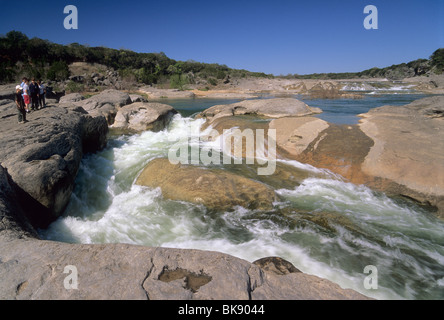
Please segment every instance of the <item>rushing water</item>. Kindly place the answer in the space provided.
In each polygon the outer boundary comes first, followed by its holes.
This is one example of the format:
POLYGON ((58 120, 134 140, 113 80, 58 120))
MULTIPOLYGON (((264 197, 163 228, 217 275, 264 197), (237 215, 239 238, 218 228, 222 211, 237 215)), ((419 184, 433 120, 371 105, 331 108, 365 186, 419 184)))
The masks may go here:
MULTIPOLYGON (((268 256, 280 256, 290 261, 301 271, 332 280, 345 288, 351 288, 373 297, 383 299, 444 299, 444 223, 426 210, 406 200, 393 199, 362 186, 347 183, 332 174, 295 161, 280 161, 281 165, 296 168, 305 174, 306 178, 296 187, 279 187, 276 191, 280 198, 271 211, 265 212, 237 207, 230 211, 222 212, 211 211, 200 205, 163 199, 161 190, 138 186, 134 182, 141 170, 154 158, 167 156, 170 147, 193 128, 199 129, 204 121, 176 115, 168 129, 157 133, 147 132, 131 136, 111 137, 107 148, 101 152, 87 155, 82 161, 74 192, 65 214, 45 230, 40 231, 43 238, 76 243, 115 243, 119 242, 155 246, 212 250, 223 252, 251 261, 268 256), (368 290, 364 288, 364 268, 368 265, 375 265, 378 271, 378 290, 368 290)), ((237 173, 243 174, 243 169, 236 168, 237 173)), ((193 112, 200 107, 193 106, 193 112)))

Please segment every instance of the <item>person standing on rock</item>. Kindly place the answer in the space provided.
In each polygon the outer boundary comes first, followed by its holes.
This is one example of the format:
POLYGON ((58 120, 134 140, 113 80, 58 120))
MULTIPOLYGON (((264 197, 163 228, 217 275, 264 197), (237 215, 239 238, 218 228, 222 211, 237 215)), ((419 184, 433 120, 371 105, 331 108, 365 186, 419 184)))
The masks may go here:
POLYGON ((33 77, 32 82, 29 86, 29 90, 31 95, 32 104, 31 109, 33 110, 37 110, 39 106, 39 96, 40 90, 38 85, 34 78, 33 77))
POLYGON ((45 97, 46 93, 46 88, 44 84, 42 84, 42 80, 40 80, 38 81, 39 91, 39 103, 40 109, 46 107, 45 97))
POLYGON ((26 117, 25 104, 22 95, 22 91, 23 89, 19 84, 17 87, 16 85, 15 101, 18 112, 18 123, 24 123, 28 121, 26 121, 26 117))
POLYGON ((29 85, 29 80, 26 78, 24 78, 24 85, 22 86, 23 90, 23 98, 25 106, 25 110, 28 114, 30 111, 29 106, 31 102, 30 98, 29 85))
MULTIPOLYGON (((26 79, 26 77, 23 77, 22 82, 20 85, 21 88, 24 88, 26 79)), ((22 98, 24 95, 22 91, 22 93, 22 98)))

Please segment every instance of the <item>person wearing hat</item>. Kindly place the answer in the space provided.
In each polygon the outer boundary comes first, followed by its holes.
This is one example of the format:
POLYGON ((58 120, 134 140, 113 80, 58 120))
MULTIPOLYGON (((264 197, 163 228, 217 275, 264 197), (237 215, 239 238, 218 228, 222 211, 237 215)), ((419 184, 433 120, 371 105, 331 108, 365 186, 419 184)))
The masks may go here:
POLYGON ((18 112, 18 123, 23 123, 27 122, 26 117, 26 113, 24 100, 22 96, 22 92, 23 88, 19 85, 16 86, 15 100, 18 112))

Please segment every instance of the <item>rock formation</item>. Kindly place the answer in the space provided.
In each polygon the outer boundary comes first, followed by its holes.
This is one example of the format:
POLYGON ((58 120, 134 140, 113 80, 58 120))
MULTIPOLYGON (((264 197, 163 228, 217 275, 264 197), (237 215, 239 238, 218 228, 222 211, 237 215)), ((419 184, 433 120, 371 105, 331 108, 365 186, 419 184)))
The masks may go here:
POLYGON ((357 184, 365 184, 374 189, 383 191, 391 195, 404 196, 438 208, 438 214, 443 216, 444 212, 444 138, 443 131, 444 97, 436 96, 419 100, 404 106, 386 106, 374 109, 367 113, 361 115, 360 125, 336 125, 311 117, 277 119, 270 122, 269 127, 277 130, 277 144, 280 156, 307 163, 319 168, 326 168, 357 184))
POLYGON ((35 213, 31 218, 36 225, 44 225, 58 217, 64 210, 70 198, 74 183, 83 153, 97 150, 106 146, 107 123, 103 117, 94 118, 84 113, 57 107, 48 107, 35 113, 28 115, 29 122, 18 125, 16 119, 15 103, 3 107, 0 112, 2 120, 0 130, 0 161, 2 166, 7 169, 13 181, 36 202, 26 201, 35 213))
POLYGON ((194 98, 195 96, 194 92, 175 89, 160 89, 153 87, 149 86, 146 86, 139 88, 138 91, 147 94, 150 100, 155 99, 169 99, 167 98, 173 99, 190 98, 194 98))
POLYGON ((429 203, 439 208, 441 214, 444 218, 444 97, 438 96, 422 99, 401 107, 386 106, 374 109, 363 115, 359 128, 374 141, 374 145, 366 156, 361 171, 370 176, 379 178, 381 183, 388 192, 401 194, 425 203, 429 203))
POLYGON ((162 195, 167 199, 188 201, 194 203, 202 204, 211 209, 224 210, 230 209, 236 206, 241 206, 253 209, 271 209, 276 197, 273 190, 262 183, 219 169, 206 169, 191 165, 171 164, 168 159, 155 159, 148 164, 137 179, 136 184, 154 188, 159 187, 162 189, 162 195))
POLYGON ((173 115, 178 113, 175 109, 168 105, 159 103, 151 103, 137 102, 125 106, 119 109, 115 118, 112 128, 124 131, 133 132, 140 132, 149 130, 154 131, 159 131, 165 128, 173 115))
POLYGON ((94 117, 99 116, 103 116, 106 118, 109 125, 113 124, 115 118, 117 113, 120 108, 131 103, 132 102, 130 97, 127 93, 112 89, 104 91, 85 100, 74 102, 75 106, 80 106, 86 110, 90 115, 94 117))
MULTIPOLYGON (((162 248, 152 248, 123 244, 90 245, 84 244, 71 244, 40 240, 34 227, 45 224, 61 213, 69 198, 83 153, 97 151, 105 145, 108 126, 101 109, 115 110, 120 108, 119 101, 128 104, 126 95, 109 94, 110 100, 106 101, 106 96, 76 101, 79 97, 69 97, 63 104, 49 107, 29 115, 29 123, 17 125, 15 105, 11 100, 0 105, 0 299, 208 299, 368 299, 354 290, 345 290, 330 281, 306 274, 292 272, 293 268, 285 263, 272 259, 262 266, 222 253, 206 251, 162 248), (282 273, 270 272, 272 263, 282 273), (90 110, 90 115, 82 106, 90 110)), ((221 180, 232 182, 236 192, 242 193, 244 180, 231 180, 231 176, 222 176, 221 180)), ((266 195, 274 196, 267 188, 253 181, 251 187, 266 195)), ((205 173, 200 183, 205 184, 205 173)), ((245 193, 255 195, 254 190, 245 193)), ((256 200, 258 205, 264 204, 256 200)))
POLYGON ((241 115, 249 115, 260 116, 268 118, 278 118, 296 116, 305 116, 323 112, 318 108, 310 107, 303 102, 292 98, 277 98, 275 99, 268 99, 246 100, 236 103, 228 105, 217 105, 207 109, 198 115, 199 117, 207 119, 210 124, 215 120, 222 117, 241 115))

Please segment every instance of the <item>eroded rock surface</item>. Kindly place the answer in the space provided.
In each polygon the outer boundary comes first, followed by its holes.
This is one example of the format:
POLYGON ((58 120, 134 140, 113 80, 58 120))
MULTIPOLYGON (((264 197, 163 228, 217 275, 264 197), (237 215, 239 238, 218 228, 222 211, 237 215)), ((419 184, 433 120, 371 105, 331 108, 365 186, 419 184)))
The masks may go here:
POLYGON ((266 99, 246 100, 236 103, 228 105, 217 105, 207 109, 198 116, 207 119, 210 123, 221 117, 241 115, 251 115, 260 116, 268 118, 278 118, 296 116, 304 116, 323 112, 318 108, 310 107, 303 102, 292 98, 276 98, 274 99, 266 99))
POLYGON ((178 112, 172 107, 168 105, 159 103, 151 103, 137 102, 125 106, 119 109, 112 127, 115 129, 133 132, 141 132, 149 130, 156 131, 163 130, 168 124, 172 116, 178 112))
MULTIPOLYGON (((107 122, 103 110, 115 110, 128 102, 124 95, 118 94, 114 105, 100 102, 105 97, 66 103, 66 107, 59 106, 49 107, 29 115, 27 124, 17 125, 15 105, 10 101, 0 104, 0 299, 164 299, 242 299, 368 299, 354 290, 345 290, 330 281, 306 274, 292 272, 281 274, 271 273, 252 263, 226 254, 208 251, 145 247, 125 244, 107 244, 101 245, 71 244, 40 240, 33 226, 47 222, 61 213, 69 198, 82 155, 86 152, 100 150, 106 143, 107 122)), ((230 186, 234 196, 241 195, 245 206, 269 207, 274 199, 274 192, 263 184, 249 179, 216 174, 207 176, 207 172, 192 171, 190 176, 182 178, 194 180, 194 186, 206 187, 208 183, 217 184, 218 178, 222 187, 230 186)), ((214 199, 215 193, 206 190, 214 199)))
POLYGON ((209 208, 221 210, 229 209, 235 206, 241 206, 253 209, 271 209, 273 202, 276 198, 274 191, 262 183, 219 169, 206 169, 191 165, 171 164, 168 159, 155 159, 148 164, 137 179, 136 184, 155 188, 160 187, 165 198, 175 200, 181 200, 204 205, 209 208))
POLYGON ((438 207, 442 216, 444 217, 444 97, 438 96, 419 100, 404 106, 386 106, 374 109, 363 115, 359 125, 361 130, 374 141, 374 145, 369 152, 362 166, 363 172, 371 176, 381 178, 389 191, 402 194, 423 202, 428 202, 438 207), (390 184, 391 180, 397 184, 390 184))
POLYGON ((0 106, 0 163, 8 172, 15 184, 30 198, 22 197, 25 204, 29 205, 33 213, 31 217, 33 223, 43 226, 58 217, 63 211, 69 201, 82 156, 87 152, 99 150, 105 146, 108 129, 106 121, 103 117, 92 117, 85 113, 58 107, 51 106, 27 115, 28 122, 24 124, 17 124, 15 104, 0 106))
POLYGON ((120 108, 131 103, 132 103, 131 99, 128 93, 112 89, 110 89, 102 92, 87 99, 74 102, 71 101, 74 105, 79 106, 86 110, 92 117, 103 116, 106 118, 109 125, 113 123, 117 113, 120 108))

